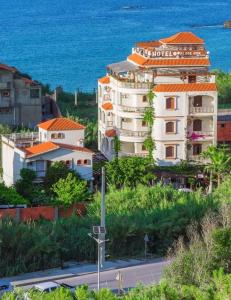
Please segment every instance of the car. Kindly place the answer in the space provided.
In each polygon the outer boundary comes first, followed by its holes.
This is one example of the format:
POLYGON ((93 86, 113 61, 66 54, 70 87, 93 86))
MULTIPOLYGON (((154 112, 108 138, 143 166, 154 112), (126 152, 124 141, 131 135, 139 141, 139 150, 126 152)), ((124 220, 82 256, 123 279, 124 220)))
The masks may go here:
POLYGON ((62 286, 61 285, 55 282, 49 281, 51 282, 45 282, 36 284, 30 289, 25 293, 25 295, 24 299, 27 300, 31 300, 30 294, 34 292, 41 293, 41 294, 45 293, 49 293, 49 292, 53 291, 58 288, 62 286))
POLYGON ((178 191, 182 192, 189 193, 193 192, 193 190, 188 188, 182 188, 178 189, 178 191))
POLYGON ((12 287, 11 283, 0 282, 0 299, 1 297, 5 292, 9 292, 13 291, 13 285, 12 287))
POLYGON ((59 283, 60 286, 66 289, 68 289, 72 292, 70 293, 75 293, 75 289, 77 288, 66 283, 59 283))

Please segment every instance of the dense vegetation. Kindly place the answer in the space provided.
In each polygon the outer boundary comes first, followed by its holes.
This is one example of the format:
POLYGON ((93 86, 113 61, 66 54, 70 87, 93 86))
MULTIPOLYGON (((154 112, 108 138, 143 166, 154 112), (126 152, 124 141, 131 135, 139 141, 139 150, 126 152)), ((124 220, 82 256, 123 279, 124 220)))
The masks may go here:
POLYGON ((219 107, 222 108, 231 108, 231 73, 226 73, 220 70, 216 70, 213 72, 216 76, 216 81, 218 88, 219 107))
MULTIPOLYGON (((150 240, 148 252, 162 256, 180 235, 186 237, 186 228, 193 222, 202 220, 208 211, 217 213, 221 204, 231 200, 230 177, 221 184, 219 193, 216 189, 212 195, 206 196, 199 191, 192 193, 185 193, 177 191, 170 186, 164 186, 160 184, 151 187, 139 185, 135 188, 125 187, 120 190, 110 187, 106 196, 106 204, 107 216, 106 220, 109 242, 107 246, 107 250, 110 257, 120 257, 143 256, 143 240, 145 233, 149 235, 150 240)), ((44 221, 23 223, 18 224, 6 219, 1 222, 0 238, 2 242, 0 246, 1 256, 6 259, 0 261, 0 268, 1 276, 42 269, 45 267, 60 266, 67 260, 74 259, 78 261, 85 260, 91 261, 95 259, 95 245, 87 235, 92 226, 99 223, 100 211, 100 194, 97 194, 88 206, 87 216, 80 218, 74 216, 68 219, 60 219, 55 222, 44 221)))
MULTIPOLYGON (((218 212, 208 212, 200 222, 196 221, 189 226, 187 232, 187 243, 181 236, 175 244, 172 254, 173 262, 166 268, 164 277, 159 284, 145 287, 138 285, 136 288, 121 296, 117 296, 107 289, 101 289, 99 292, 91 291, 85 286, 78 287, 73 294, 68 290, 61 288, 54 291, 48 294, 42 294, 31 290, 30 295, 31 299, 35 300, 39 299, 44 300, 64 300, 68 299, 73 300, 77 298, 79 300, 119 300, 160 300, 158 299, 168 300, 229 300, 231 295, 231 219, 231 207, 230 202, 221 204, 218 212)), ((16 291, 15 293, 7 294, 3 297, 3 300, 15 299, 20 300, 24 299, 22 291, 16 291)), ((218 193, 222 191, 224 187, 220 186, 218 193)))

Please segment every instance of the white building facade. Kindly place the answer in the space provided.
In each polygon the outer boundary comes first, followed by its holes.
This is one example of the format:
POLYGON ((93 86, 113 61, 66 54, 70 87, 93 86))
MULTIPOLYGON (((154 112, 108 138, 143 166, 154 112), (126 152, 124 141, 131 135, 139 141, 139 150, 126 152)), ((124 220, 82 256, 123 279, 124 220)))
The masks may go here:
POLYGON ((28 133, 5 135, 2 136, 2 157, 3 179, 4 183, 8 186, 14 185, 19 178, 21 169, 26 168, 34 170, 36 173, 38 182, 42 181, 45 176, 47 169, 53 162, 60 161, 64 162, 69 168, 79 174, 84 179, 91 182, 93 179, 93 152, 89 149, 84 147, 84 126, 71 120, 64 118, 56 118, 42 123, 38 125, 39 131, 38 133, 28 133))
POLYGON ((132 54, 124 61, 107 66, 107 75, 98 81, 98 116, 99 124, 98 149, 110 160, 115 156, 114 141, 116 135, 120 141, 119 156, 148 156, 144 143, 150 133, 148 125, 143 119, 145 111, 149 106, 147 94, 151 89, 155 95, 153 106, 154 110, 154 124, 152 128, 151 136, 155 144, 153 155, 158 165, 174 165, 183 160, 194 161, 202 160, 200 155, 210 144, 216 144, 217 112, 217 90, 214 76, 209 71, 210 62, 208 53, 205 49, 204 41, 190 32, 182 32, 168 38, 157 41, 138 43, 132 50, 132 54))

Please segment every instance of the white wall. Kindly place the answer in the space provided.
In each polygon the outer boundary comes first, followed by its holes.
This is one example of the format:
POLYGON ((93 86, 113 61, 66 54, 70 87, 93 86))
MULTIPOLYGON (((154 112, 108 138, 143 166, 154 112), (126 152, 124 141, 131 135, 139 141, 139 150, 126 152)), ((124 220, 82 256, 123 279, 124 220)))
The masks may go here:
POLYGON ((77 130, 73 130, 55 131, 48 131, 41 128, 39 128, 39 135, 40 141, 44 142, 49 141, 54 141, 52 142, 67 144, 77 146, 81 146, 80 143, 81 140, 84 141, 84 129, 77 130), (52 139, 51 136, 54 133, 61 133, 65 135, 65 138, 63 139, 52 139))
POLYGON ((79 151, 74 151, 67 149, 58 149, 54 151, 53 151, 33 157, 27 159, 27 161, 43 160, 58 161, 62 161, 73 160, 74 166, 74 170, 83 178, 87 180, 91 180, 93 175, 92 162, 92 153, 79 151), (86 159, 91 160, 91 165, 78 166, 77 164, 77 160, 83 160, 86 159))

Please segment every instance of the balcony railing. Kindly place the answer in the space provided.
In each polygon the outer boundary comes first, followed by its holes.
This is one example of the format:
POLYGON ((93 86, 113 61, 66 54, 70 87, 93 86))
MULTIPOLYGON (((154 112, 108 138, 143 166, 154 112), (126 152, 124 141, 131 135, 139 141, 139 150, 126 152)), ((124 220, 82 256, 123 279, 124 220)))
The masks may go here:
POLYGON ((190 112, 191 114, 200 113, 214 113, 214 107, 210 106, 211 107, 205 107, 201 106, 203 107, 190 107, 190 112))
POLYGON ((15 133, 2 135, 6 138, 12 141, 17 142, 27 140, 37 140, 39 138, 39 134, 36 132, 30 132, 26 133, 15 133))
POLYGON ((147 157, 148 155, 148 153, 129 153, 124 151, 120 151, 119 154, 119 156, 126 156, 133 157, 137 156, 142 157, 147 157))
POLYGON ((131 137, 146 137, 150 134, 148 132, 140 131, 134 131, 121 129, 120 131, 120 135, 122 136, 131 137))
POLYGON ((201 140, 211 138, 214 136, 214 132, 212 131, 195 131, 190 133, 189 133, 187 137, 192 140, 201 140))
POLYGON ((140 113, 144 113, 146 108, 144 107, 134 107, 122 105, 118 106, 119 111, 127 112, 140 113))

